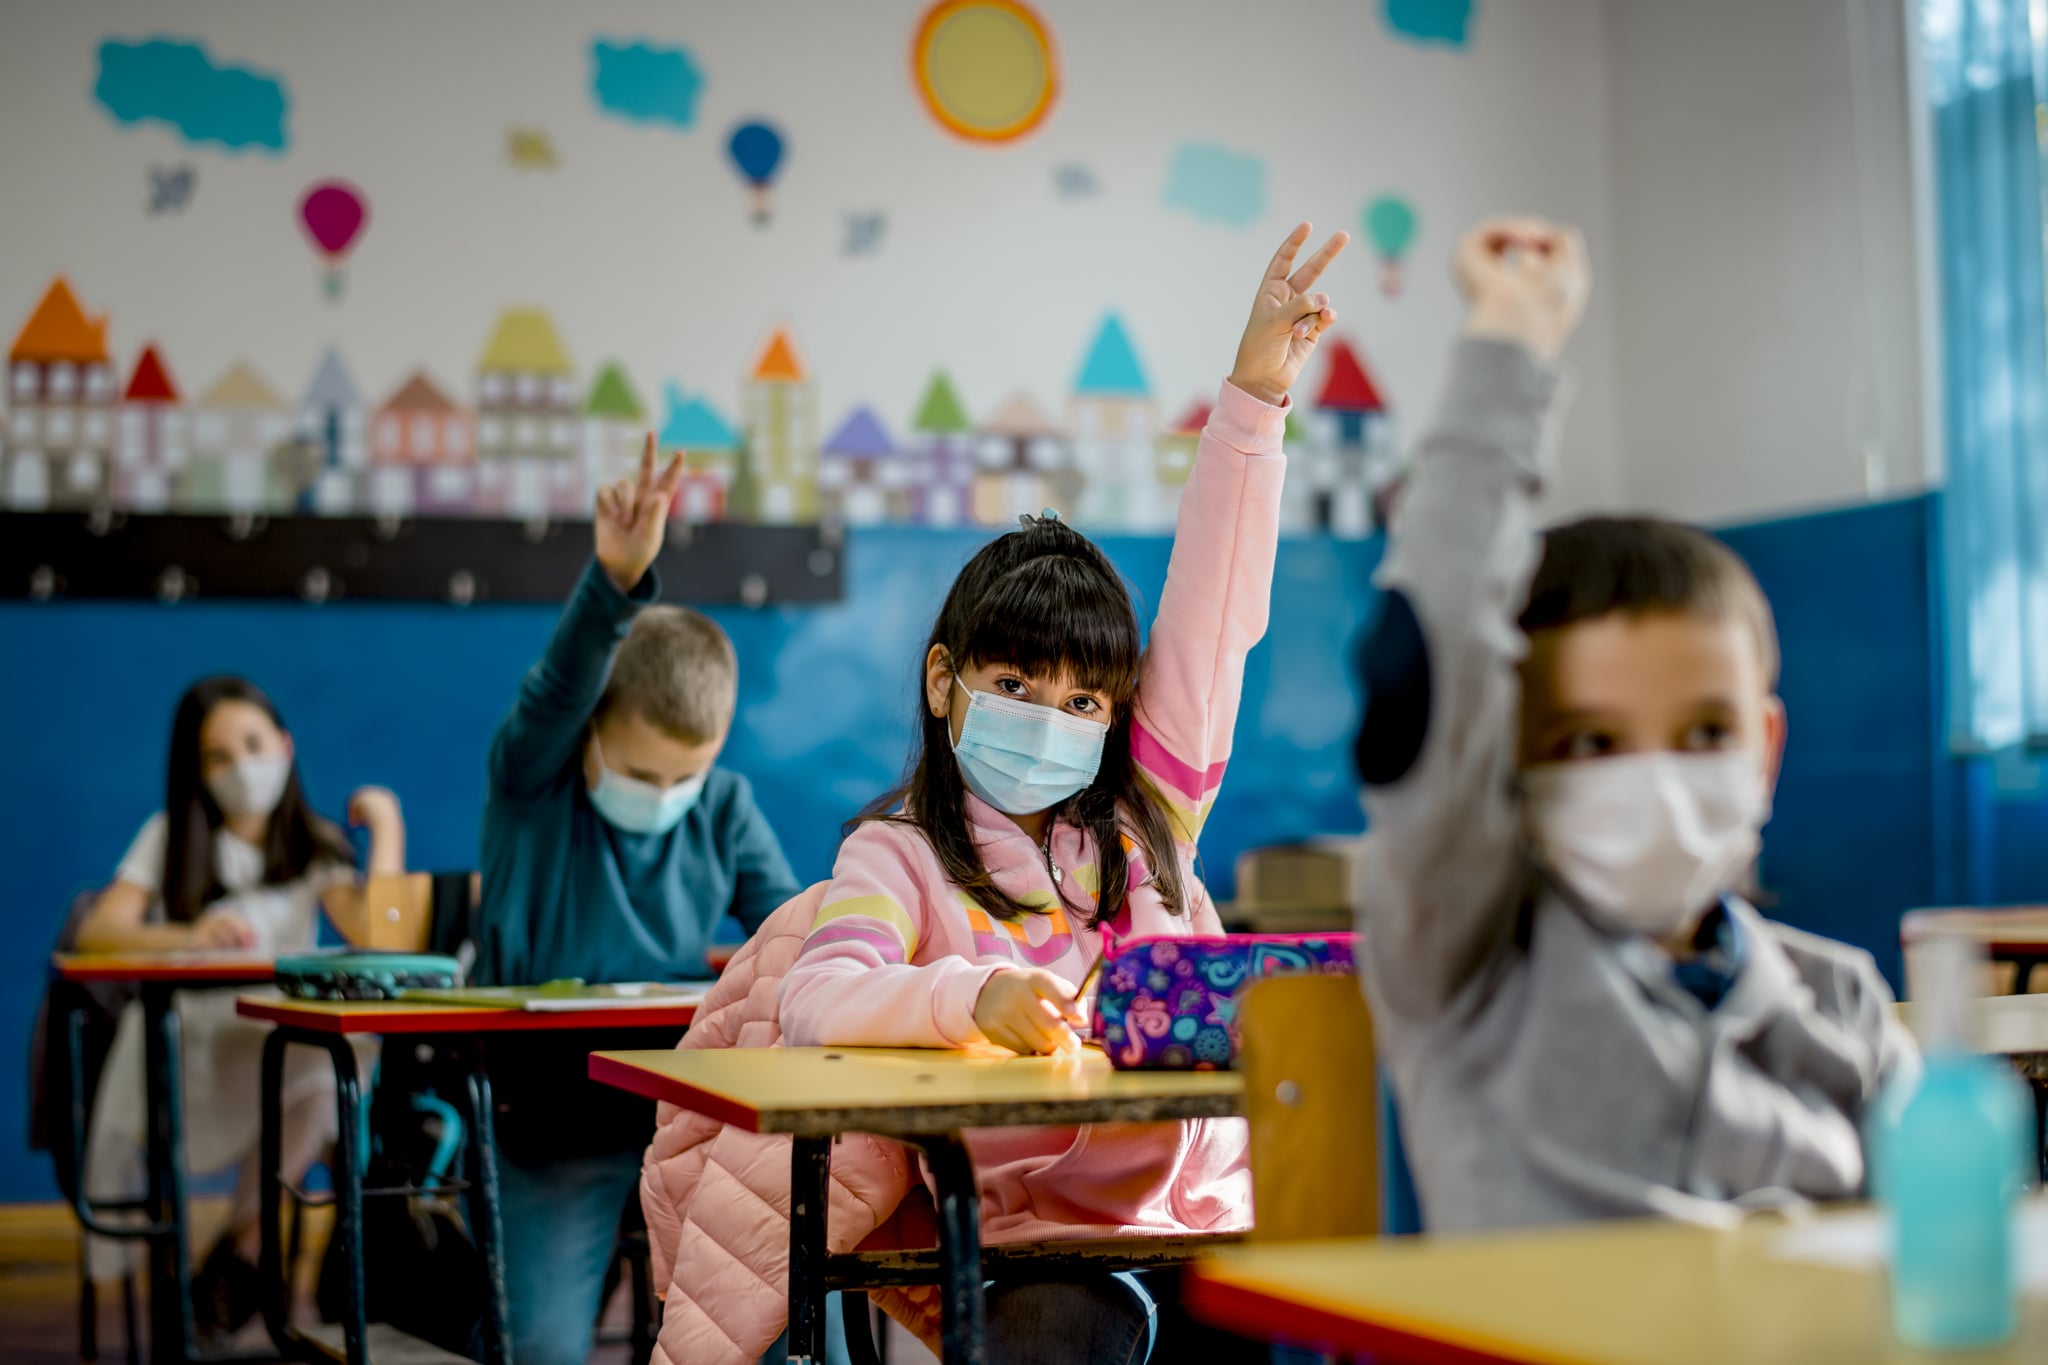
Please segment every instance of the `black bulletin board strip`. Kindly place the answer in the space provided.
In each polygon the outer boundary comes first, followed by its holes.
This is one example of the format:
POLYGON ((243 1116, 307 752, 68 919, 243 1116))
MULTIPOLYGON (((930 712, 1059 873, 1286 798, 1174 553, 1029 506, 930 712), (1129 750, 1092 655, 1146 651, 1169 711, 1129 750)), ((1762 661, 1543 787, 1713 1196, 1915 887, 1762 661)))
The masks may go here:
MULTIPOLYGON (((305 601, 561 602, 593 554, 589 522, 525 523, 488 519, 235 518, 100 513, 0 513, 0 599, 293 599, 305 601)), ((709 605, 817 604, 841 600, 843 541, 836 528, 673 524, 657 566, 669 599, 709 605)))

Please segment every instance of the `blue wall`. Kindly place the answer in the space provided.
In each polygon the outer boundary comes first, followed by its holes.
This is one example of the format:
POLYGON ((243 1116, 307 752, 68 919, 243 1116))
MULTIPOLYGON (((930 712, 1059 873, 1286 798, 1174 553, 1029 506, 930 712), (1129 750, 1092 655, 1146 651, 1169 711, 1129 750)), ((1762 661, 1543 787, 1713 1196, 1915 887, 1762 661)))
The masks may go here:
MULTIPOLYGON (((169 709, 182 686, 205 671, 243 671, 270 689, 286 709, 317 804, 337 812, 355 784, 384 782, 404 799, 415 867, 472 865, 484 748, 493 725, 553 621, 545 608, 200 605, 0 605, 0 863, 8 872, 0 994, 0 1201, 53 1197, 45 1163, 25 1151, 23 1057, 51 930, 71 894, 106 877, 135 829, 157 803, 169 709)), ((1775 917, 1869 948, 1898 982, 1898 915, 1919 905, 2048 899, 2048 792, 2033 760, 1953 760, 1941 749, 1936 654, 1938 504, 1932 495, 1724 531, 1755 569, 1778 615, 1791 734, 1762 871, 1775 917)), ((842 820, 896 777, 906 748, 917 647, 955 570, 983 539, 974 533, 863 531, 851 545, 847 602, 817 610, 719 611, 743 658, 741 716, 726 761, 753 778, 802 878, 826 874, 842 820)), ((1250 659, 1233 767, 1204 839, 1207 880, 1219 899, 1232 895, 1234 857, 1245 847, 1360 826, 1346 752, 1357 701, 1346 646, 1369 613, 1377 545, 1304 540, 1282 546, 1269 637, 1250 659)), ((1140 594, 1143 616, 1163 579, 1168 542, 1133 538, 1103 542, 1140 594)))
MULTIPOLYGON (((0 941, 0 1201, 55 1197, 46 1162, 24 1148, 27 1035, 55 925, 73 893, 106 879, 141 821, 159 804, 168 719, 177 694, 197 675, 232 670, 259 681, 285 710, 316 805, 337 814, 354 786, 374 782, 394 787, 406 808, 412 866, 444 869, 475 864, 484 751, 492 728, 553 623, 552 610, 520 607, 200 604, 0 604, 0 865, 7 873, 0 941)), ((906 753, 919 648, 953 575, 984 535, 889 529, 859 532, 849 548, 847 601, 829 609, 719 610, 742 658, 741 714, 725 762, 751 777, 802 878, 827 874, 842 821, 898 777, 906 753)), ((1357 702, 1343 647, 1365 617, 1377 545, 1305 540, 1283 545, 1276 578, 1272 632, 1250 661, 1234 764, 1203 841, 1208 884, 1220 899, 1232 894, 1234 858, 1243 847, 1360 827, 1347 750, 1357 702)), ((1102 542, 1139 594, 1144 618, 1164 578, 1168 541, 1130 537, 1102 542)))

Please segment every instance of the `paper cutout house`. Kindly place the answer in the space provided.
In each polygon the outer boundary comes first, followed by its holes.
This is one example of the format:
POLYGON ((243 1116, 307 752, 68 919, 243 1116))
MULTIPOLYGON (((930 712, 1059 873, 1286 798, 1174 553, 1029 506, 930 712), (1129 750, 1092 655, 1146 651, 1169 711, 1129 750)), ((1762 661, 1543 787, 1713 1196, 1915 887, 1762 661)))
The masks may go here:
POLYGON ((1159 438, 1155 446, 1155 476, 1162 487, 1172 490, 1183 489, 1191 473, 1201 434, 1209 419, 1212 406, 1197 398, 1173 420, 1159 438))
POLYGON ((777 329, 759 356, 743 389, 742 420, 745 439, 740 468, 731 490, 729 509, 736 519, 764 524, 809 524, 819 519, 819 455, 815 388, 786 329, 777 329))
POLYGON ((368 513, 384 516, 468 513, 477 501, 477 458, 470 416, 422 369, 414 371, 376 412, 371 422, 370 477, 368 481, 368 513))
POLYGON ((1050 504, 1071 516, 1081 489, 1064 433, 1028 394, 1014 394, 982 423, 972 502, 973 520, 985 526, 1014 528, 1021 515, 1036 515, 1050 504))
POLYGON ((297 445, 303 473, 310 473, 308 494, 302 499, 305 510, 324 515, 345 515, 354 511, 368 472, 367 414, 364 401, 337 348, 331 347, 324 353, 301 399, 297 417, 297 445))
POLYGON ((1343 538, 1362 538, 1373 530, 1373 496, 1391 461, 1387 438, 1386 404, 1355 346, 1345 338, 1332 337, 1321 343, 1328 356, 1325 378, 1313 404, 1324 425, 1324 441, 1307 463, 1305 484, 1312 490, 1310 513, 1312 526, 1343 538))
POLYGON ((935 528, 962 525, 968 518, 968 502, 974 476, 975 444, 967 414, 946 372, 934 371, 921 398, 912 425, 913 436, 907 451, 912 487, 910 518, 935 528))
POLYGON ((738 473, 741 439, 727 421, 701 396, 686 399, 679 385, 670 380, 663 391, 668 414, 658 438, 662 450, 685 453, 685 475, 669 514, 672 518, 698 523, 722 520, 727 514, 729 490, 738 473))
POLYGON ((827 519, 858 527, 908 519, 911 509, 910 468, 877 415, 868 407, 855 408, 827 440, 821 451, 819 483, 821 514, 827 519))
POLYGON ((515 307, 501 313, 477 366, 476 466, 477 511, 523 518, 580 515, 588 510, 583 478, 581 412, 573 368, 549 314, 537 308, 515 307))
POLYGON ((1092 526, 1147 531, 1170 524, 1170 514, 1154 471, 1153 443, 1158 421, 1144 372, 1120 318, 1111 313, 1101 323, 1079 373, 1071 401, 1071 426, 1074 464, 1085 479, 1077 520, 1092 526))
POLYGON ((122 392, 112 497, 115 505, 131 511, 158 514, 170 510, 174 485, 187 457, 187 414, 182 410, 177 385, 154 343, 148 343, 139 354, 129 380, 122 392))
POLYGON ((587 498, 594 499, 599 487, 637 474, 648 426, 646 410, 622 366, 614 361, 601 366, 582 405, 582 485, 587 498))
POLYGON ((4 478, 0 483, 0 501, 17 510, 78 509, 107 504, 113 491, 116 381, 106 342, 107 318, 88 316, 65 276, 53 280, 15 339, 8 356, 9 411, 4 478))
POLYGON ((180 511, 199 514, 252 514, 285 510, 291 503, 272 485, 273 454, 292 434, 292 413, 284 398, 247 363, 237 363, 192 404, 190 452, 176 485, 175 502, 180 511))

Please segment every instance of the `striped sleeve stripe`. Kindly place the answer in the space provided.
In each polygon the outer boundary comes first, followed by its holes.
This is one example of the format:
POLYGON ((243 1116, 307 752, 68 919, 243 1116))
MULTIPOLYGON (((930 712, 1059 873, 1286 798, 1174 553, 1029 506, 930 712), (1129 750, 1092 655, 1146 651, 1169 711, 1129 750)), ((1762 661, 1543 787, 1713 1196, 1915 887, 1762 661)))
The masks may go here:
POLYGON ((1132 724, 1132 759, 1182 805, 1194 808, 1221 786, 1228 759, 1211 764, 1206 770, 1196 768, 1177 757, 1135 717, 1132 724))
POLYGON ((885 963, 900 964, 906 960, 903 944, 897 936, 885 928, 846 921, 840 921, 812 931, 803 944, 803 951, 834 943, 854 942, 870 946, 885 963))
POLYGON ((827 924, 850 918, 861 918, 878 921, 897 930, 905 960, 915 954, 918 938, 916 927, 904 909, 891 898, 878 894, 851 898, 827 904, 818 913, 813 924, 812 938, 827 924))

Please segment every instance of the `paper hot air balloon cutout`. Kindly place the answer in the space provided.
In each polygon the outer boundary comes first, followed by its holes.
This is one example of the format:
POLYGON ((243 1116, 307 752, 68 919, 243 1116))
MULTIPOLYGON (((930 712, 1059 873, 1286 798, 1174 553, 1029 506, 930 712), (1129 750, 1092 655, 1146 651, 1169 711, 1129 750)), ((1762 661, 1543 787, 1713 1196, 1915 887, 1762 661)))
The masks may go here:
POLYGON ((733 130, 728 145, 728 153, 740 175, 749 187, 753 204, 753 220, 758 225, 767 224, 770 215, 768 193, 782 161, 784 146, 780 133, 771 125, 761 122, 748 122, 733 130))
POLYGON ((310 187, 299 203, 299 213, 305 232, 326 261, 325 288, 330 299, 340 297, 343 282, 342 267, 344 260, 368 222, 368 203, 360 190, 345 181, 327 179, 310 187))
POLYGON ((1381 265, 1381 282, 1383 293, 1390 297, 1398 296, 1402 288, 1402 264, 1415 235, 1418 220, 1414 209, 1405 199, 1391 194, 1377 197, 1366 208, 1363 215, 1363 227, 1377 254, 1381 265))

